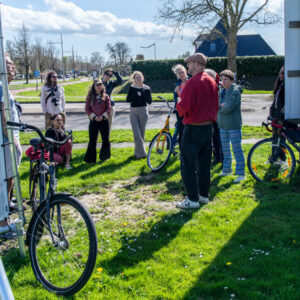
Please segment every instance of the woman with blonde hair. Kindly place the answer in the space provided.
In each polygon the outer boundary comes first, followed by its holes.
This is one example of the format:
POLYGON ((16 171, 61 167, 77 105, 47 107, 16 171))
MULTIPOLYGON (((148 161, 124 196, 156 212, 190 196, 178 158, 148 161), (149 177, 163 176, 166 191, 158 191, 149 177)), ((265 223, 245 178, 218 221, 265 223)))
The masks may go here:
POLYGON ((135 147, 134 154, 137 159, 145 158, 147 156, 146 151, 144 144, 145 130, 148 119, 148 115, 147 104, 152 104, 152 99, 150 87, 144 84, 144 78, 143 74, 139 71, 135 71, 131 76, 133 83, 129 89, 126 100, 131 105, 130 112, 130 120, 134 137, 135 147))
POLYGON ((90 89, 86 98, 86 102, 85 109, 88 116, 90 120, 89 127, 89 141, 87 151, 83 160, 87 163, 96 163, 96 147, 98 138, 99 130, 101 135, 102 141, 102 145, 99 156, 101 161, 104 161, 110 158, 111 154, 110 149, 109 132, 109 128, 108 117, 110 113, 111 107, 110 97, 105 93, 105 88, 103 84, 101 79, 96 79, 90 89))
MULTIPOLYGON (((173 92, 174 100, 175 104, 174 105, 177 121, 177 130, 179 137, 179 144, 180 146, 184 127, 183 122, 182 124, 183 117, 180 117, 176 109, 177 101, 180 96, 185 85, 188 79, 187 71, 185 67, 180 64, 178 64, 174 66, 173 65, 172 70, 175 74, 177 78, 177 81, 175 85, 174 94, 173 92)), ((176 142, 177 136, 173 136, 174 142, 176 142)))

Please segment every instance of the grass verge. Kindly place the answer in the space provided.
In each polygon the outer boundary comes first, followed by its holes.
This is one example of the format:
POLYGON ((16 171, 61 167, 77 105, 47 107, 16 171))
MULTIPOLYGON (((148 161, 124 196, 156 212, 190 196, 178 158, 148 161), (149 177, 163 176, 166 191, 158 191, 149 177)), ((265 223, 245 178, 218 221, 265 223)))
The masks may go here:
MULTIPOLYGON (((99 244, 97 264, 91 279, 81 292, 71 299, 199 299, 288 299, 299 299, 300 271, 299 249, 300 251, 300 197, 298 191, 300 176, 299 168, 291 180, 281 184, 256 183, 247 172, 247 180, 238 184, 233 184, 234 176, 219 177, 220 165, 213 168, 210 195, 211 202, 198 210, 183 212, 174 208, 174 202, 183 199, 184 192, 180 174, 178 157, 172 158, 164 170, 154 175, 149 173, 144 160, 132 160, 132 149, 112 149, 112 159, 102 164, 87 165, 82 162, 84 151, 79 149, 74 152, 73 167, 71 171, 59 170, 58 190, 71 192, 78 195, 95 192, 99 195, 91 195, 89 204, 86 198, 81 198, 90 208, 96 223, 99 244)), ((35 280, 28 258, 21 260, 16 249, 9 249, 2 257, 16 299, 58 299, 55 295, 49 293, 35 280)), ((23 192, 28 183, 28 162, 25 158, 20 171, 23 192)), ((245 154, 249 151, 251 145, 244 145, 245 154)))

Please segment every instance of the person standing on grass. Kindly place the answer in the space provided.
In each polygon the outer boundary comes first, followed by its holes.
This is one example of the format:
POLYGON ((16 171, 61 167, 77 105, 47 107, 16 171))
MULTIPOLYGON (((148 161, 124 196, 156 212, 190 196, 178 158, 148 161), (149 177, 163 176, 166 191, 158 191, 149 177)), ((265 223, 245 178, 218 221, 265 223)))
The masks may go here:
POLYGON ((199 202, 205 204, 209 203, 210 173, 210 169, 212 150, 212 123, 216 122, 218 107, 218 86, 213 78, 204 72, 207 60, 204 54, 200 53, 195 53, 184 60, 187 63, 189 74, 193 76, 187 82, 181 94, 180 99, 177 104, 177 109, 180 116, 183 116, 184 129, 181 144, 181 172, 186 191, 188 196, 183 202, 177 204, 176 206, 181 209, 200 208, 199 202))
POLYGON ((220 73, 221 77, 223 88, 219 95, 220 103, 218 114, 218 123, 220 130, 221 141, 223 154, 224 155, 222 171, 220 176, 224 176, 231 175, 232 171, 232 160, 230 143, 232 145, 232 149, 236 160, 236 169, 235 173, 238 177, 233 181, 236 183, 245 180, 245 159, 241 144, 242 140, 242 134, 241 130, 242 126, 241 105, 241 94, 243 90, 240 86, 234 83, 234 73, 230 70, 225 70, 220 73))
POLYGON ((46 130, 52 126, 51 117, 56 114, 60 114, 62 116, 64 125, 66 121, 65 108, 65 101, 64 88, 60 85, 58 85, 58 81, 57 77, 58 77, 55 71, 49 71, 47 74, 45 83, 41 90, 41 102, 42 110, 45 115, 45 128, 46 130))
POLYGON ((131 76, 134 81, 132 85, 129 89, 127 96, 126 101, 131 104, 130 113, 130 121, 134 137, 135 147, 134 154, 137 159, 141 159, 147 157, 146 150, 144 144, 145 130, 148 119, 148 115, 147 104, 152 104, 152 99, 150 87, 144 84, 144 77, 142 73, 136 70, 131 76))
MULTIPOLYGON (((215 165, 215 164, 222 163, 223 161, 223 156, 221 143, 220 136, 220 131, 217 122, 213 122, 213 133, 212 140, 213 152, 213 156, 214 158, 212 163, 215 165)), ((219 89, 219 84, 220 78, 218 74, 214 70, 205 68, 205 72, 208 74, 215 80, 219 89)))
POLYGON ((185 67, 183 65, 177 64, 179 65, 175 65, 172 69, 175 74, 177 78, 177 81, 175 85, 174 95, 174 99, 175 105, 174 105, 177 121, 177 127, 179 139, 179 144, 180 146, 181 142, 183 131, 184 126, 182 122, 183 118, 184 117, 180 117, 176 108, 178 98, 179 98, 188 79, 187 71, 185 67))
MULTIPOLYGON (((0 99, 1 115, 3 132, 2 133, 5 146, 4 147, 5 163, 7 182, 7 187, 9 203, 9 212, 16 212, 18 207, 11 202, 11 198, 14 182, 14 176, 12 164, 12 157, 9 144, 8 144, 8 133, 6 127, 6 119, 4 109, 4 103, 3 94, 2 83, 0 80, 0 99)), ((13 134, 14 142, 16 153, 16 159, 17 167, 19 167, 21 162, 22 154, 22 149, 20 144, 19 135, 19 130, 13 130, 13 134)), ((14 78, 16 69, 15 70, 15 65, 8 54, 5 54, 5 59, 7 74, 7 79, 9 84, 14 78)), ((19 116, 18 111, 15 104, 15 101, 11 93, 9 91, 9 101, 11 117, 11 121, 19 123, 19 116)), ((7 221, 0 221, 0 227, 7 225, 7 221)), ((0 166, 1 168, 5 166, 0 166)))
POLYGON ((109 129, 109 133, 111 130, 112 120, 115 114, 115 104, 113 100, 111 95, 113 91, 114 88, 122 84, 123 80, 119 74, 119 72, 115 72, 110 68, 109 68, 105 70, 102 77, 102 81, 106 90, 106 94, 110 97, 111 103, 111 110, 109 116, 108 114, 109 129), (114 74, 116 78, 116 80, 111 80, 111 79, 114 74))
POLYGON ((101 161, 105 161, 111 157, 110 145, 109 134, 109 128, 108 117, 110 114, 111 109, 110 98, 105 92, 105 88, 101 80, 102 79, 96 79, 90 89, 86 98, 86 104, 85 109, 88 116, 90 120, 89 127, 89 141, 87 151, 83 160, 87 163, 95 163, 97 154, 96 153, 96 147, 98 138, 99 130, 101 135, 102 141, 102 145, 99 157, 101 161))

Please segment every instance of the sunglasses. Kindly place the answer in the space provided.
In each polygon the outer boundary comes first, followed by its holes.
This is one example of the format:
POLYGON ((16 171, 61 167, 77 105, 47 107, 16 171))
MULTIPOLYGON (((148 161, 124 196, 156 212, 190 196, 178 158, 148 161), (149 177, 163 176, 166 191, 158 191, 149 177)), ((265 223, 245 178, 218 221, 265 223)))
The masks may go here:
POLYGON ((112 77, 112 74, 107 73, 103 74, 110 77, 112 77))
POLYGON ((59 76, 52 75, 51 77, 53 78, 57 78, 59 76))

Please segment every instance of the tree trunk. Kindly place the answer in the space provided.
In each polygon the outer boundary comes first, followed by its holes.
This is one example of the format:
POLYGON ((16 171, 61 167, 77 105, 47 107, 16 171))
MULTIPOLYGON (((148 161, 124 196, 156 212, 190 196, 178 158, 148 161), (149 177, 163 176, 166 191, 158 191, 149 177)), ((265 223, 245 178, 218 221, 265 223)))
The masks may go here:
POLYGON ((236 73, 237 71, 236 59, 237 43, 236 36, 237 38, 237 33, 236 31, 232 31, 229 35, 227 52, 228 68, 229 69, 233 72, 236 73))
POLYGON ((26 84, 30 83, 29 82, 29 66, 27 63, 25 66, 25 72, 26 84))

